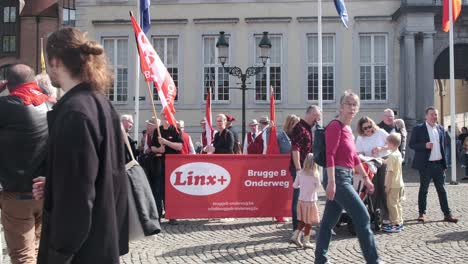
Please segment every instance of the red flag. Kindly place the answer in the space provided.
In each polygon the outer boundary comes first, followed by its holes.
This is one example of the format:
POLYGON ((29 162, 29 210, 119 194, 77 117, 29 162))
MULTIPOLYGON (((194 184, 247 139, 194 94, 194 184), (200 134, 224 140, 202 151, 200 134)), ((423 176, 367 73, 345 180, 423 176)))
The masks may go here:
MULTIPOLYGON (((448 32, 450 28, 449 13, 449 0, 444 0, 443 5, 443 12, 442 25, 442 29, 444 32, 448 32)), ((452 5, 453 23, 455 23, 461 12, 462 5, 461 0, 452 0, 452 5)))
POLYGON ((174 115, 175 112, 174 101, 177 91, 177 89, 172 78, 148 39, 139 26, 134 17, 130 14, 131 19, 137 43, 140 60, 141 70, 147 82, 153 81, 159 96, 166 119, 170 124, 177 128, 176 121, 174 115))
POLYGON ((273 87, 271 87, 270 98, 270 113, 271 125, 270 134, 268 139, 268 143, 267 150, 266 154, 280 154, 279 149, 277 138, 276 128, 275 111, 275 105, 274 92, 273 87))
POLYGON ((214 130, 212 126, 211 104, 211 97, 212 95, 211 90, 211 86, 207 94, 206 101, 205 119, 206 123, 205 122, 206 139, 207 145, 210 145, 212 142, 213 138, 213 134, 214 130))

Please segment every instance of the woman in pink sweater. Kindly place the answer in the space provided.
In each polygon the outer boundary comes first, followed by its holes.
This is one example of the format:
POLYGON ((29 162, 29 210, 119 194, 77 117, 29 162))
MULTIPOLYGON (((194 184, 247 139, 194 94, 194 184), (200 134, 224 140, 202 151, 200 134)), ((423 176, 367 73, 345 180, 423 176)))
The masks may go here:
POLYGON ((360 107, 359 97, 354 93, 346 91, 342 96, 340 100, 340 111, 338 117, 330 122, 325 131, 326 157, 326 170, 324 174, 324 186, 326 189, 327 200, 317 239, 315 254, 315 263, 328 263, 327 254, 331 238, 331 231, 338 221, 343 209, 350 215, 354 223, 362 251, 367 263, 379 263, 374 236, 370 227, 370 220, 369 215, 365 206, 354 189, 352 183, 353 171, 355 167, 363 177, 363 183, 369 192, 373 192, 374 187, 371 181, 367 176, 358 157, 353 135, 350 126, 352 120, 358 112, 360 107))

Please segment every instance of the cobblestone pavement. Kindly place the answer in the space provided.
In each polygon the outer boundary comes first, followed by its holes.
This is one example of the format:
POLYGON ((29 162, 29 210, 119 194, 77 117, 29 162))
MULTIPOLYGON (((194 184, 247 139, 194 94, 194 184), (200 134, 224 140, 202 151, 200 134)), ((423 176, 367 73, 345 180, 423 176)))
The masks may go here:
MULTIPOLYGON (((122 263, 128 264, 133 263, 282 263, 314 263, 313 249, 305 250, 296 248, 287 242, 291 234, 291 224, 276 224, 271 219, 263 218, 237 219, 231 222, 216 220, 181 220, 177 226, 173 226, 163 223, 164 230, 162 234, 131 243, 131 252, 122 258, 122 263)), ((414 171, 407 171, 405 179, 407 183, 406 190, 407 199, 404 203, 405 229, 402 233, 396 234, 376 233, 376 239, 380 256, 387 263, 468 263, 468 183, 463 183, 459 185, 447 185, 449 196, 449 204, 455 216, 462 217, 458 224, 452 224, 441 221, 443 217, 439 205, 435 189, 432 184, 428 197, 428 215, 429 221, 424 224, 420 224, 415 221, 417 217, 417 194, 418 190, 417 175, 414 171)), ((333 237, 330 249, 330 256, 332 263, 364 263, 357 239, 349 234, 345 226, 337 229, 337 236, 333 237)), ((323 199, 320 204, 323 211, 323 199)), ((10 263, 7 259, 2 263, 10 263)))

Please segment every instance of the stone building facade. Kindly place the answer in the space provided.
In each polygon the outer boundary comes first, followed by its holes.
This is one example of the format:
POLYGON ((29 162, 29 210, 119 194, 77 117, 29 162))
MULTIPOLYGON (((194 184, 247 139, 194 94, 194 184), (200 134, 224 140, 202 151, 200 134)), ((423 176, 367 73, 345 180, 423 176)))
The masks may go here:
MULTIPOLYGON (((244 70, 250 66, 259 65, 257 45, 263 31, 268 31, 272 44, 271 57, 264 72, 249 79, 246 97, 247 120, 269 113, 269 86, 274 86, 278 121, 279 125, 290 112, 302 116, 307 105, 317 103, 317 1, 292 0, 151 0, 151 9, 152 26, 147 35, 151 40, 175 80, 179 92, 175 105, 177 110, 176 118, 186 120, 186 130, 190 132, 201 131, 198 124, 204 113, 204 99, 209 86, 214 92, 212 103, 213 113, 223 112, 235 116, 240 124, 242 101, 239 79, 224 72, 217 59, 216 41, 220 31, 225 31, 230 45, 228 66, 238 66, 244 70)), ((424 108, 437 102, 438 96, 435 78, 446 79, 443 74, 438 74, 437 58, 448 48, 448 34, 441 32, 441 0, 347 0, 346 4, 349 15, 349 29, 344 28, 337 15, 332 1, 323 1, 323 75, 324 121, 328 122, 336 113, 340 95, 344 90, 351 89, 361 96, 361 115, 368 115, 379 122, 383 108, 393 108, 399 118, 403 118, 411 125, 424 118, 424 108)), ((120 112, 133 114, 134 110, 136 83, 140 88, 140 111, 139 130, 144 129, 144 121, 152 116, 149 97, 146 92, 147 86, 141 77, 136 78, 137 67, 135 42, 129 18, 128 11, 137 13, 136 0, 79 0, 74 6, 76 13, 75 26, 88 32, 90 36, 103 44, 112 64, 115 79, 108 96, 120 112)), ((457 45, 467 43, 468 37, 467 16, 465 10, 455 27, 457 45)), ((456 79, 466 79, 462 74, 456 79)))

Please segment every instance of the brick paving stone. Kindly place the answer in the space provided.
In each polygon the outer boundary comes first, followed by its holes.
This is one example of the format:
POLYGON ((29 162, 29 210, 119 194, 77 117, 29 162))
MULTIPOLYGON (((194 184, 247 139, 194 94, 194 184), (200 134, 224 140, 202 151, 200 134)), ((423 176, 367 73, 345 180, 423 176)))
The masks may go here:
MULTIPOLYGON (((123 264, 160 263, 176 264, 209 263, 272 263, 276 264, 289 263, 313 263, 313 249, 309 250, 298 249, 288 242, 291 232, 291 224, 276 224, 269 218, 250 218, 246 219, 237 219, 232 222, 225 222, 218 220, 199 219, 193 220, 180 220, 179 225, 172 226, 163 221, 163 233, 130 244, 131 252, 122 258, 123 264)), ((405 224, 405 231, 398 234, 388 234, 379 232, 375 235, 380 257, 387 263, 468 263, 468 194, 468 183, 462 183, 458 185, 447 185, 449 197, 449 204, 455 216, 462 216, 461 221, 456 224, 443 222, 435 188, 431 185, 428 197, 428 222, 421 224, 416 222, 417 215, 418 174, 414 171, 406 168, 404 177, 406 182, 406 199, 403 204, 405 224)), ((332 263, 364 263, 357 238, 350 235, 345 226, 336 229, 337 235, 332 238, 329 255, 332 263)), ((2 235, 4 259, 0 263, 9 264, 2 235)), ((319 208, 323 210, 323 198, 319 208)))

